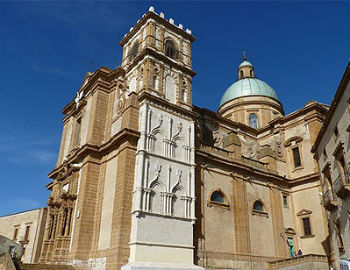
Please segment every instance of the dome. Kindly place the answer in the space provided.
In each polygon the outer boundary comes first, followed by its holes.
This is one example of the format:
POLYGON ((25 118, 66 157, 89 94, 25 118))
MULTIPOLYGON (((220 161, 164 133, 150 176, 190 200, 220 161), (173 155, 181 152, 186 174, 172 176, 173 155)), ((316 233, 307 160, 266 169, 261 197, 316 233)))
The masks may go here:
POLYGON ((248 61, 244 60, 239 66, 239 68, 244 66, 248 66, 253 67, 253 65, 248 61))
POLYGON ((233 99, 245 96, 254 96, 252 95, 264 96, 272 98, 278 100, 278 98, 275 91, 266 83, 256 78, 244 78, 239 80, 234 83, 227 89, 222 97, 221 101, 220 106, 229 101, 233 99))

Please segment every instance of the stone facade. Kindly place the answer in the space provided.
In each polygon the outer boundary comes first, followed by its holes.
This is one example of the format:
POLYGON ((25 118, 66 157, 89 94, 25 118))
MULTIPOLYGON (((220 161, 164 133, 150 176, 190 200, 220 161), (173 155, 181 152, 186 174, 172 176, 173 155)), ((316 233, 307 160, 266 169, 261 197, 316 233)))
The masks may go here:
POLYGON ((15 241, 19 243, 23 246, 24 253, 21 259, 22 263, 34 263, 38 262, 40 256, 43 239, 45 228, 45 224, 47 216, 47 208, 41 208, 39 209, 31 210, 6 216, 0 217, 0 235, 4 236, 15 241))
POLYGON ((251 259, 261 263, 262 267, 266 261, 289 257, 289 244, 293 243, 295 252, 300 248, 304 254, 327 254, 322 243, 327 241, 327 228, 319 194, 321 190, 317 167, 310 151, 322 122, 326 109, 316 102, 311 102, 301 109, 289 115, 270 121, 269 125, 257 130, 224 119, 211 112, 198 108, 200 132, 196 149, 197 178, 196 185, 197 202, 196 247, 198 264, 206 267, 225 268, 244 267, 251 259), (296 167, 292 155, 292 147, 299 147, 301 156, 301 165, 296 167), (211 202, 211 193, 218 191, 224 195, 224 203, 211 202), (303 223, 303 218, 310 218, 311 232, 306 234, 303 223), (260 202, 263 207, 258 211, 254 209, 255 202, 260 202))
MULTIPOLYGON (((159 268, 190 269, 201 267, 222 268, 265 269, 268 261, 287 258, 300 249, 306 254, 326 255, 327 251, 327 228, 325 211, 321 206, 321 187, 318 168, 310 151, 315 141, 328 107, 313 101, 285 117, 282 105, 278 100, 264 96, 243 96, 226 103, 215 113, 192 105, 192 79, 195 73, 192 69, 191 44, 195 39, 190 30, 165 19, 163 13, 158 14, 151 8, 122 39, 123 56, 120 67, 116 69, 101 68, 93 73, 87 73, 75 98, 63 110, 63 130, 57 165, 49 175, 53 181, 46 186, 51 192, 48 202, 47 222, 40 262, 51 264, 73 264, 95 269, 139 269, 159 268), (251 111, 256 112, 260 120, 258 128, 250 127, 248 118, 251 111)), ((254 72, 247 69, 245 73, 254 78, 254 72)))
POLYGON ((323 205, 327 211, 329 232, 330 232, 331 259, 334 269, 339 269, 339 259, 350 260, 350 233, 349 229, 350 225, 350 205, 349 201, 350 197, 350 100, 350 64, 348 64, 335 96, 330 107, 324 123, 313 148, 314 153, 319 166, 320 176, 322 180, 323 205))

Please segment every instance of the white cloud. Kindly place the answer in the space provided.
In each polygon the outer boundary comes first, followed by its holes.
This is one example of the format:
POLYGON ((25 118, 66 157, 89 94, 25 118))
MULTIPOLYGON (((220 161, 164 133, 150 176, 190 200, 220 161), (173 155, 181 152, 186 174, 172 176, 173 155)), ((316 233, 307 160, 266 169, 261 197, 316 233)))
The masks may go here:
POLYGON ((0 125, 0 161, 7 161, 17 165, 32 163, 54 163, 57 153, 54 153, 51 149, 58 144, 55 139, 45 138, 37 134, 23 130, 14 131, 7 125, 0 125))

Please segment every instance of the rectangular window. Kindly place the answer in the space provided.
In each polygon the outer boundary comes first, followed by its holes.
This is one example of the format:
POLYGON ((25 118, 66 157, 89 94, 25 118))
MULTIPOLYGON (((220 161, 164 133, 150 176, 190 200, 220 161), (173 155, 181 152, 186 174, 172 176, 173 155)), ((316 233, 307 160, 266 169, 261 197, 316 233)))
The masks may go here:
POLYGON ((288 207, 288 196, 287 195, 283 195, 283 205, 284 207, 288 207))
POLYGON ((302 218, 304 232, 304 236, 310 236, 312 235, 311 230, 310 218, 308 217, 304 218, 302 218))
POLYGON ((24 241, 29 241, 30 226, 28 225, 27 224, 25 232, 24 241))
POLYGON ((301 160, 300 156, 299 147, 296 147, 292 149, 294 163, 294 167, 300 167, 301 165, 301 160))
POLYGON ((13 240, 17 240, 18 232, 18 230, 20 229, 16 228, 14 230, 13 240))

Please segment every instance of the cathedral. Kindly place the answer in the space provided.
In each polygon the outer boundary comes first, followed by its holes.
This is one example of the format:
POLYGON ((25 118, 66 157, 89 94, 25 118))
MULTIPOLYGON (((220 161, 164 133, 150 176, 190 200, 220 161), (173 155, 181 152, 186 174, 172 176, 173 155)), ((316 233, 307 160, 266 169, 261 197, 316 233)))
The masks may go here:
POLYGON ((268 263, 294 257, 299 250, 305 255, 315 256, 328 270, 327 256, 329 252, 327 216, 322 204, 322 190, 318 166, 311 151, 328 109, 326 105, 311 101, 298 110, 286 115, 276 92, 269 84, 257 78, 260 69, 244 56, 241 63, 237 63, 237 77, 228 89, 222 89, 222 97, 217 112, 195 106, 192 101, 192 81, 196 73, 192 68, 191 46, 195 39, 190 30, 157 12, 151 7, 119 42, 123 52, 122 61, 117 69, 102 68, 86 74, 75 98, 64 107, 63 132, 56 166, 49 174, 51 181, 46 187, 50 192, 46 225, 39 263, 76 265, 90 269, 202 269, 206 268, 227 269, 272 269, 268 263))

